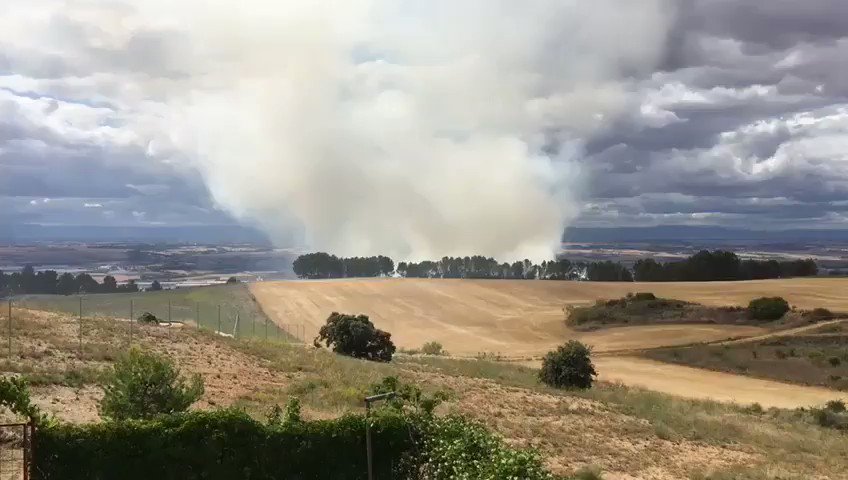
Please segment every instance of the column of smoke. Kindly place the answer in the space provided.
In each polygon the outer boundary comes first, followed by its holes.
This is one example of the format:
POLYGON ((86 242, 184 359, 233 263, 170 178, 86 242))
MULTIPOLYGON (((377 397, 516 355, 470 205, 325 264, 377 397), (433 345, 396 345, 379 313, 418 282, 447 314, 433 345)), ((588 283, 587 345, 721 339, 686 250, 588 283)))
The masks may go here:
POLYGON ((306 247, 346 255, 382 254, 412 259, 479 254, 505 259, 550 257, 558 246, 564 227, 578 214, 581 182, 577 159, 583 139, 606 125, 628 100, 628 77, 648 73, 658 59, 668 20, 666 5, 660 0, 540 0, 314 1, 226 1, 183 2, 185 58, 178 63, 189 73, 183 95, 171 101, 177 113, 171 138, 195 160, 217 202, 236 216, 258 224, 273 238, 289 240, 294 231, 306 247))

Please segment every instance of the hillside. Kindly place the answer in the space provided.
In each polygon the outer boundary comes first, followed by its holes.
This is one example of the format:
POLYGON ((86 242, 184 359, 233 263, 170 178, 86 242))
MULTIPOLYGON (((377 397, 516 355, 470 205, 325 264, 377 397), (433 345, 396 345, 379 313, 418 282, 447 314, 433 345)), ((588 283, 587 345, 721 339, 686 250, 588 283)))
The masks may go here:
POLYGON ((601 383, 588 392, 555 391, 538 385, 533 369, 502 363, 432 357, 398 356, 391 364, 376 364, 337 356, 328 352, 284 343, 221 337, 194 328, 140 327, 130 340, 126 322, 112 319, 96 319, 85 322, 85 342, 80 352, 77 337, 78 319, 67 315, 27 310, 14 310, 13 358, 1 364, 3 372, 28 375, 35 383, 36 400, 44 408, 70 421, 97 420, 97 401, 102 394, 99 374, 131 343, 170 354, 184 371, 201 373, 208 388, 197 408, 237 406, 261 418, 273 404, 283 404, 292 394, 301 398, 307 418, 328 418, 347 411, 361 411, 361 399, 369 385, 390 374, 425 387, 447 391, 450 397, 439 413, 460 412, 475 417, 516 445, 538 447, 553 471, 565 474, 590 465, 602 470, 606 480, 705 478, 840 478, 848 468, 848 447, 841 433, 815 426, 809 416, 797 411, 773 410, 767 412, 737 406, 685 400, 639 389, 601 383))

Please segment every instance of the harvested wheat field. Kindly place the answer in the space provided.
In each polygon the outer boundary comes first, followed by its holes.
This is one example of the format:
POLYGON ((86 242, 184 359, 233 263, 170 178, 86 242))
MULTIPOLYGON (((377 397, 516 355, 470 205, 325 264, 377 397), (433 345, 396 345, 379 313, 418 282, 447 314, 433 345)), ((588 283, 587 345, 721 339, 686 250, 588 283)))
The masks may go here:
POLYGON ((712 305, 746 305, 753 297, 782 295, 799 308, 823 307, 848 311, 848 280, 815 278, 740 282, 631 283, 544 281, 413 279, 386 279, 270 282, 252 284, 250 289, 266 313, 279 324, 304 322, 307 326, 307 335, 314 335, 332 311, 368 314, 378 327, 390 331, 399 347, 413 348, 432 340, 440 341, 453 355, 472 355, 482 352, 497 352, 510 357, 537 356, 568 338, 577 338, 593 346, 596 352, 656 347, 763 334, 766 330, 750 326, 728 325, 708 325, 688 326, 672 325, 628 327, 590 332, 573 332, 563 323, 565 306, 589 303, 601 298, 618 298, 629 292, 650 291, 659 296, 712 305))

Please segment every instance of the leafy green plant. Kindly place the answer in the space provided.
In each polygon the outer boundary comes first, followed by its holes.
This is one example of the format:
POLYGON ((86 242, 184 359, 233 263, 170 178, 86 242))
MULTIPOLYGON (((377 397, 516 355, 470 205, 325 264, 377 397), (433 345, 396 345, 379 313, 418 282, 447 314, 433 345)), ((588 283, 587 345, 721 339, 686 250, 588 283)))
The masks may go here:
POLYGON ((781 319, 784 314, 791 309, 787 301, 781 297, 762 297, 750 301, 747 310, 750 319, 762 321, 769 321, 781 319))
POLYGON ((14 414, 27 418, 39 424, 49 423, 52 419, 47 415, 41 412, 39 408, 32 403, 29 389, 29 385, 26 379, 22 377, 0 377, 0 407, 6 408, 14 414))
POLYGON ((396 349, 391 339, 391 334, 376 328, 367 315, 350 315, 333 312, 328 318, 326 324, 320 328, 319 334, 314 341, 314 345, 319 348, 322 341, 335 352, 337 353, 367 360, 387 362, 391 360, 396 349))
POLYGON ((483 426, 455 416, 451 416, 444 418, 436 419, 425 426, 423 446, 417 478, 432 480, 477 479, 496 480, 500 479, 553 480, 553 476, 545 469, 538 453, 532 450, 519 450, 510 448, 498 437, 488 432, 483 426))
POLYGON ((396 392, 396 396, 386 401, 385 405, 389 408, 400 411, 410 411, 417 414, 432 415, 436 407, 449 398, 448 394, 443 391, 437 391, 430 395, 425 394, 417 385, 401 383, 397 376, 388 376, 383 378, 381 382, 372 385, 370 391, 374 395, 392 392, 396 392))
POLYGON ((539 377, 540 381, 547 385, 558 388, 573 388, 586 389, 591 388, 594 378, 597 374, 591 360, 591 351, 589 347, 578 341, 572 340, 556 350, 548 353, 543 359, 539 377))
POLYGON ((100 403, 101 415, 114 420, 139 419, 148 419, 160 414, 167 414, 184 411, 202 396, 204 389, 203 381, 199 374, 192 375, 188 380, 180 376, 180 372, 168 357, 134 348, 119 359, 107 376, 104 388, 104 395, 100 403))

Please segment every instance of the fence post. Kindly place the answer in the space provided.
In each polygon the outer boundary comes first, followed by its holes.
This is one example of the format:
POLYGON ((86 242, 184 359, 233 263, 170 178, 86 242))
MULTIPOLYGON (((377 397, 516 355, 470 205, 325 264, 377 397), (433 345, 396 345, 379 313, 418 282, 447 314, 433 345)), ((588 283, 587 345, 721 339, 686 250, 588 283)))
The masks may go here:
POLYGON ((222 326, 221 313, 221 306, 219 303, 218 308, 218 328, 217 333, 220 334, 222 326))
POLYGON ((199 302, 196 302, 196 313, 195 311, 196 317, 196 322, 198 329, 202 328, 200 317, 200 309, 199 302))
POLYGON ((10 298, 8 302, 8 327, 9 331, 8 346, 8 358, 11 359, 12 355, 12 299, 10 298))
POLYGON ((169 297, 168 302, 168 319, 169 325, 168 330, 169 338, 171 335, 172 320, 171 311, 171 300, 169 297))
POLYGON ((79 298, 79 355, 81 360, 82 358, 83 336, 83 315, 82 310, 83 302, 83 298, 81 295, 79 298))
POLYGON ((267 342, 268 338, 268 320, 266 317, 265 322, 265 339, 267 342))
POLYGON ((134 300, 130 298, 130 312, 129 325, 130 339, 130 343, 132 342, 133 334, 134 309, 134 300))
POLYGON ((251 317, 252 321, 252 337, 255 337, 255 316, 252 315, 251 317))

